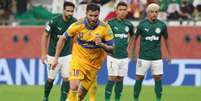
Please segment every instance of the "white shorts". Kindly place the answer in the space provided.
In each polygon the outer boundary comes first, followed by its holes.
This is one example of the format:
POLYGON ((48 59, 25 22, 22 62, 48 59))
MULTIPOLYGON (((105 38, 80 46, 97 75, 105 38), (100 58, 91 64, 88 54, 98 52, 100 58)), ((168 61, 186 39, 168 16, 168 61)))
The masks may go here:
POLYGON ((107 56, 107 65, 108 75, 111 76, 126 76, 128 71, 128 64, 130 60, 131 59, 126 58, 124 59, 120 59, 114 58, 110 56, 107 56))
POLYGON ((156 60, 151 60, 137 59, 136 70, 136 75, 145 75, 149 68, 150 66, 151 68, 152 75, 162 75, 163 73, 163 63, 162 59, 156 60))
POLYGON ((50 65, 54 57, 53 56, 49 56, 48 54, 47 58, 48 70, 48 78, 53 79, 55 79, 56 75, 60 72, 62 77, 64 78, 68 78, 69 76, 70 66, 71 62, 72 58, 71 60, 72 56, 71 55, 60 57, 59 56, 58 63, 55 69, 53 71, 50 67, 50 65))

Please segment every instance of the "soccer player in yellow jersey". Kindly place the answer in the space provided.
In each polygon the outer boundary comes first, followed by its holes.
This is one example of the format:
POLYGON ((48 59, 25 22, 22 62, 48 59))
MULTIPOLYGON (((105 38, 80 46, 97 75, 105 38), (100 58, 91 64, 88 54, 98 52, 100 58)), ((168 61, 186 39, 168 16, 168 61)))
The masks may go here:
POLYGON ((69 81, 70 79, 70 89, 68 101, 81 101, 84 97, 93 83, 95 82, 97 74, 100 69, 103 62, 105 58, 105 52, 112 53, 113 53, 113 33, 109 25, 104 23, 103 22, 99 20, 100 8, 97 4, 92 3, 87 5, 86 12, 86 17, 82 20, 80 20, 72 24, 67 30, 60 38, 57 44, 55 57, 51 65, 53 69, 57 64, 59 55, 62 50, 64 44, 69 38, 73 38, 74 39, 73 43, 72 54, 72 60, 70 74, 69 81))

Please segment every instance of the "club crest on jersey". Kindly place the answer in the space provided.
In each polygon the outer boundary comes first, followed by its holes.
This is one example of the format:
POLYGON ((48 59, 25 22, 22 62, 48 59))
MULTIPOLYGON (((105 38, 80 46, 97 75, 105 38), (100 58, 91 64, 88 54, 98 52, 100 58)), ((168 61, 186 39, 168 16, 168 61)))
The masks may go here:
POLYGON ((126 33, 127 32, 129 32, 129 27, 127 25, 125 28, 126 33))
POLYGON ((160 28, 156 28, 155 31, 158 35, 161 31, 161 29, 160 28))

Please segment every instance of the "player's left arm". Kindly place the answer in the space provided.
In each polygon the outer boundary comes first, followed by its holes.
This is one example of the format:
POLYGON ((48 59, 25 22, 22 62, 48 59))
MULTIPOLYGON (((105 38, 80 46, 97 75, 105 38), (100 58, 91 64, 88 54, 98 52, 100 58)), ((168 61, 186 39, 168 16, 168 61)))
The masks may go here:
POLYGON ((134 30, 134 26, 132 25, 131 24, 129 28, 128 38, 128 42, 130 45, 133 40, 134 30))
POLYGON ((112 30, 108 24, 105 31, 105 32, 103 36, 103 39, 100 38, 100 36, 96 36, 95 41, 96 45, 97 45, 102 48, 102 49, 108 53, 113 54, 114 50, 113 34, 112 30), (105 41, 102 41, 103 40, 105 41))
POLYGON ((133 43, 133 41, 134 37, 133 39, 134 33, 134 26, 131 24, 129 27, 128 37, 128 41, 127 52, 129 52, 130 50, 131 56, 132 60, 134 57, 134 47, 132 47, 133 43))
POLYGON ((167 26, 165 25, 164 29, 162 34, 164 38, 165 48, 166 46, 168 52, 167 56, 168 54, 167 58, 170 63, 171 53, 171 49, 172 51, 170 43, 170 39, 168 35, 167 26))

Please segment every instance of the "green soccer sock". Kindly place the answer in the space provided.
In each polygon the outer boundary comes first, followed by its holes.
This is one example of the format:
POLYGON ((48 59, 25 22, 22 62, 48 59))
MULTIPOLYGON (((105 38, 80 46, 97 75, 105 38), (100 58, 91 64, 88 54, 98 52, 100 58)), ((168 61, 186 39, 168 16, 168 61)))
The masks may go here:
POLYGON ((136 80, 134 87, 134 101, 138 101, 139 95, 141 90, 142 84, 142 80, 136 80))
POLYGON ((161 101, 161 99, 156 99, 156 101, 161 101))
POLYGON ((118 81, 117 83, 116 81, 115 92, 115 101, 120 101, 121 94, 123 89, 123 81, 118 81))
POLYGON ((106 85, 105 92, 105 101, 110 101, 110 99, 112 92, 113 86, 115 82, 110 80, 109 79, 106 85))
POLYGON ((67 97, 67 93, 68 95, 70 84, 69 86, 69 81, 63 81, 62 84, 61 88, 61 92, 60 101, 65 101, 67 97))
POLYGON ((138 101, 138 98, 137 98, 135 99, 134 100, 134 101, 138 101))
POLYGON ((162 93, 162 81, 160 80, 155 80, 155 92, 157 100, 158 101, 160 101, 162 93))
POLYGON ((45 84, 44 97, 47 98, 48 98, 49 95, 52 87, 53 86, 53 82, 51 82, 47 81, 45 84))

